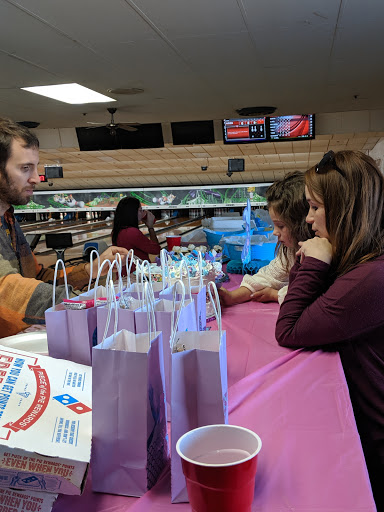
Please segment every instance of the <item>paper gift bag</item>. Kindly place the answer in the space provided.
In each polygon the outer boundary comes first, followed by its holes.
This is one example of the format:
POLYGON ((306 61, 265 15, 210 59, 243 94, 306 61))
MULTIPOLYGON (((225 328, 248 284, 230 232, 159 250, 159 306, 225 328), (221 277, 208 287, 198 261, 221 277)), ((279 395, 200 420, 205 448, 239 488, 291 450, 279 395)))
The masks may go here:
MULTIPOLYGON (((162 351, 162 333, 156 330, 153 312, 147 319, 150 323, 145 334, 137 334, 124 330, 119 331, 93 348, 93 418, 92 479, 93 491, 132 496, 141 496, 155 484, 169 457, 164 389, 164 373, 162 351)), ((118 325, 115 319, 115 330, 118 325)))
MULTIPOLYGON (((154 309, 157 328, 163 332, 163 350, 166 392, 170 404, 170 373, 171 361, 170 338, 175 315, 176 312, 180 312, 179 319, 179 329, 185 331, 197 331, 195 307, 193 300, 185 300, 185 290, 184 295, 180 295, 181 301, 176 301, 164 299, 159 299, 154 302, 154 309)), ((147 307, 140 308, 135 311, 135 317, 136 333, 146 332, 147 326, 147 307)))
MULTIPOLYGON (((119 331, 123 329, 135 333, 135 318, 134 311, 139 308, 144 306, 144 296, 140 299, 133 298, 130 293, 124 290, 121 274, 121 265, 116 264, 118 273, 118 287, 117 285, 118 299, 117 303, 118 313, 117 317, 118 319, 117 330, 119 331)), ((107 303, 107 305, 96 308, 97 314, 97 344, 101 343, 107 322, 108 314, 110 314, 111 318, 109 324, 109 329, 107 330, 106 337, 110 337, 113 333, 113 327, 115 320, 115 309, 110 310, 107 303)), ((109 293, 108 301, 112 299, 109 293)), ((107 278, 108 279, 112 278, 110 274, 107 278)), ((111 272, 113 267, 111 265, 110 272, 111 272)), ((114 288, 116 292, 116 284, 114 288)))
POLYGON ((150 265, 148 261, 144 260, 141 264, 139 263, 136 264, 136 274, 137 282, 132 284, 127 290, 134 298, 139 299, 141 294, 143 293, 143 289, 145 281, 149 281, 152 283, 152 287, 155 298, 158 298, 160 293, 165 287, 165 281, 159 282, 153 282, 151 274, 150 265))
POLYGON ((176 451, 176 443, 183 434, 195 428, 211 424, 222 424, 228 422, 226 336, 226 332, 221 330, 221 313, 219 300, 215 284, 211 281, 208 286, 208 291, 215 309, 218 326, 218 331, 186 332, 179 331, 176 325, 172 332, 171 341, 172 360, 171 365, 171 495, 173 503, 186 502, 188 497, 180 458, 176 451), (211 297, 213 289, 215 300, 211 297))
MULTIPOLYGON (((203 283, 202 258, 201 251, 198 252, 199 272, 199 280, 197 286, 191 286, 191 282, 187 265, 184 259, 180 263, 180 278, 186 286, 186 298, 194 300, 196 314, 197 330, 204 331, 206 327, 206 287, 203 283), (185 270, 185 277, 183 270, 185 270)), ((175 284, 171 284, 161 292, 160 291, 159 298, 171 300, 175 284)), ((176 300, 180 300, 179 295, 176 300)), ((168 276, 169 274, 169 268, 168 270, 168 276)), ((168 264, 166 264, 167 268, 168 264)))
MULTIPOLYGON (((56 358, 69 360, 80 364, 91 365, 91 350, 96 338, 97 316, 96 307, 86 309, 74 310, 69 310, 64 308, 63 304, 56 305, 55 298, 58 265, 62 264, 64 271, 64 279, 66 288, 67 300, 69 297, 64 263, 61 259, 56 262, 53 286, 53 306, 45 311, 45 315, 49 356, 56 358)), ((105 294, 105 289, 98 289, 98 283, 101 272, 105 263, 110 266, 110 262, 107 260, 100 266, 94 290, 90 290, 78 296, 77 300, 92 298, 96 300, 100 294, 105 294)))

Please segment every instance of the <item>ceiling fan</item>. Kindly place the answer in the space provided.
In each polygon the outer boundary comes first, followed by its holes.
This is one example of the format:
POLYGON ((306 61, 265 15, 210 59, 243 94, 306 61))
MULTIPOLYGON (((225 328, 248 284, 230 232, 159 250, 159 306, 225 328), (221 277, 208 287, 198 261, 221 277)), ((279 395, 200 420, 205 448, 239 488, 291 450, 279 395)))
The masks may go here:
POLYGON ((98 125, 96 126, 90 126, 86 128, 95 128, 98 126, 106 126, 104 127, 108 128, 111 136, 115 136, 117 128, 132 132, 136 131, 139 129, 136 127, 140 126, 140 123, 115 123, 114 119, 114 115, 118 109, 115 108, 107 108, 108 112, 111 114, 111 118, 110 122, 106 124, 100 123, 91 122, 87 122, 87 124, 98 125))

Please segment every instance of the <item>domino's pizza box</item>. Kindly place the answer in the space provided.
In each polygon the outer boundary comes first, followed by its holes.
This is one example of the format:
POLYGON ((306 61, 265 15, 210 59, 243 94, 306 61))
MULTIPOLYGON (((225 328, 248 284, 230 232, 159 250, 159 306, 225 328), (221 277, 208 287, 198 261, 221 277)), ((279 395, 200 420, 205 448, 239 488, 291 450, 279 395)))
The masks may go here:
POLYGON ((0 512, 25 512, 29 511, 34 512, 50 512, 58 495, 56 494, 41 493, 23 490, 4 489, 0 488, 0 512))
POLYGON ((0 345, 0 488, 25 489, 29 491, 41 491, 76 495, 82 492, 90 460, 92 423, 91 414, 91 398, 92 380, 91 367, 60 359, 56 359, 0 345))

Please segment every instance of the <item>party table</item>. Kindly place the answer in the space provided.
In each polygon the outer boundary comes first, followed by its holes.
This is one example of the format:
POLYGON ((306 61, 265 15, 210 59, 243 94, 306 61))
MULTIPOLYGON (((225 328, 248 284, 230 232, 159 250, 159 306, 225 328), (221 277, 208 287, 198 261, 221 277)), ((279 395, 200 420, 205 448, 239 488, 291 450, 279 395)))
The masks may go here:
MULTIPOLYGON (((252 512, 375 512, 375 507, 346 382, 338 353, 289 349, 278 346, 274 334, 279 305, 274 303, 265 304, 250 302, 223 310, 223 327, 227 332, 227 344, 229 399, 229 422, 252 429, 261 437, 263 445, 259 456, 252 512)), ((92 493, 90 474, 83 496, 60 496, 54 506, 53 512, 123 512, 127 510, 134 512, 186 512, 191 510, 189 504, 170 504, 170 473, 168 468, 155 486, 141 498, 135 498, 92 493)), ((223 285, 230 289, 239 285, 242 276, 230 275, 231 281, 223 285)), ((216 322, 210 322, 209 327, 216 328, 216 322)))

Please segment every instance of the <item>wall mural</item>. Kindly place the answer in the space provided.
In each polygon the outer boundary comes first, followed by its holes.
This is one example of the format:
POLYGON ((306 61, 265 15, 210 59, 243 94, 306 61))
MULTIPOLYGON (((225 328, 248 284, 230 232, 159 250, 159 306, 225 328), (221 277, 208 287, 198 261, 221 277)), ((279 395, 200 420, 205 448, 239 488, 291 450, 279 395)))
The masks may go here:
POLYGON ((114 210, 121 198, 128 196, 135 197, 141 202, 142 206, 152 209, 160 209, 167 208, 171 209, 182 208, 216 207, 221 206, 229 207, 246 205, 248 197, 253 206, 266 205, 265 192, 270 184, 234 186, 230 187, 220 186, 193 188, 182 188, 166 189, 162 188, 144 189, 131 189, 80 191, 44 192, 37 192, 33 195, 33 199, 26 205, 14 206, 19 213, 32 212, 66 211, 97 210, 114 210))

